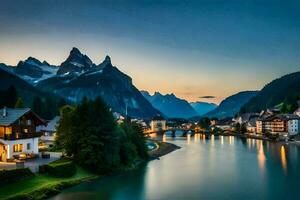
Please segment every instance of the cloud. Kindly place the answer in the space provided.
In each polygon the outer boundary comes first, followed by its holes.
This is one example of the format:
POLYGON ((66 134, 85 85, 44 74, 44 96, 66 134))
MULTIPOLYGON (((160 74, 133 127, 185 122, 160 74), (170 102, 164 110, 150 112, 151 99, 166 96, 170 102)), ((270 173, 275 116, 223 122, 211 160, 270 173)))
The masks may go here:
POLYGON ((201 96, 198 98, 205 99, 212 99, 217 97, 214 96, 201 96))

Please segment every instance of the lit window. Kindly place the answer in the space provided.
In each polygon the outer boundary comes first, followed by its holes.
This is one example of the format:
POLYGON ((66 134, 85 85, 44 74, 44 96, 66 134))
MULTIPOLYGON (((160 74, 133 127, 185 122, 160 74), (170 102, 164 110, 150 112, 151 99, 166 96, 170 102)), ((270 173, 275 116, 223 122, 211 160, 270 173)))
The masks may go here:
POLYGON ((24 129, 24 132, 27 133, 28 133, 28 129, 24 129))
POLYGON ((11 134, 12 132, 12 127, 5 127, 5 133, 7 134, 11 134))
POLYGON ((13 146, 13 152, 22 152, 23 148, 23 145, 21 144, 16 144, 14 145, 13 146))

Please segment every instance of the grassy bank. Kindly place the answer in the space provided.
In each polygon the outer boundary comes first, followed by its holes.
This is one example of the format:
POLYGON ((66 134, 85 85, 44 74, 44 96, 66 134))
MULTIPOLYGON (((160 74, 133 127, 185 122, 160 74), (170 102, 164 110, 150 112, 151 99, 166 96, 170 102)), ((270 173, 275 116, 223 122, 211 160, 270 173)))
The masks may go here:
POLYGON ((86 171, 79 167, 78 167, 75 175, 71 177, 67 178, 56 178, 48 175, 40 174, 34 176, 25 180, 13 183, 0 187, 0 199, 25 199, 23 200, 32 199, 44 199, 50 196, 54 195, 58 193, 65 188, 79 183, 85 181, 99 177, 86 171))

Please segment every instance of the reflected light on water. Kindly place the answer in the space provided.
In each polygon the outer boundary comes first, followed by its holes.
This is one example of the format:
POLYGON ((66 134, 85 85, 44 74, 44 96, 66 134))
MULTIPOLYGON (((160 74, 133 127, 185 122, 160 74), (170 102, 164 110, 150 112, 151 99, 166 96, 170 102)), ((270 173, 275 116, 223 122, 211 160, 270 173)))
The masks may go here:
POLYGON ((263 147, 263 145, 262 141, 258 141, 257 139, 258 156, 258 162, 260 170, 263 172, 265 171, 265 167, 266 159, 263 147))
POLYGON ((229 136, 229 144, 232 145, 234 144, 234 136, 229 136))
POLYGON ((283 170, 286 175, 287 172, 287 165, 286 154, 285 147, 283 146, 281 146, 281 161, 283 170))
POLYGON ((200 133, 199 135, 198 133, 194 135, 194 140, 195 142, 199 141, 200 137, 200 133))
POLYGON ((247 141, 246 139, 248 149, 251 149, 251 139, 247 138, 247 141))
POLYGON ((190 144, 191 135, 189 134, 187 134, 187 144, 190 144))
POLYGON ((203 134, 201 140, 202 138, 202 141, 205 145, 206 143, 206 135, 203 134))
POLYGON ((215 144, 215 139, 214 135, 211 135, 211 145, 214 146, 215 144))
POLYGON ((221 136, 221 145, 224 145, 224 136, 221 136))

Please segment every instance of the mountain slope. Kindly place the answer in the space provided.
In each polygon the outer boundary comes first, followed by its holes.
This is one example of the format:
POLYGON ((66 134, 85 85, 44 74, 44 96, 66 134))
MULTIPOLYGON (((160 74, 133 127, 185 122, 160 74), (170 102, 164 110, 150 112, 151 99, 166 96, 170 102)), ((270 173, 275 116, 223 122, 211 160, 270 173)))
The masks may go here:
POLYGON ((205 116, 210 117, 224 118, 228 117, 232 117, 239 112, 240 108, 246 103, 253 97, 256 95, 257 95, 258 91, 243 91, 228 97, 224 100, 222 101, 218 107, 211 111, 206 114, 205 115, 205 116))
POLYGON ((28 57, 25 61, 21 61, 16 65, 18 66, 7 66, 4 64, 0 64, 0 68, 8 72, 12 73, 25 80, 31 84, 33 84, 39 81, 50 77, 55 75, 58 69, 58 67, 49 65, 46 61, 41 62, 37 59, 32 57, 28 57))
POLYGON ((213 103, 202 102, 198 101, 199 102, 191 102, 190 104, 194 109, 197 113, 199 115, 203 115, 213 110, 217 107, 217 105, 213 103))
POLYGON ((132 83, 132 79, 128 76, 120 71, 116 67, 112 65, 111 60, 108 55, 101 64, 97 65, 91 63, 89 59, 78 50, 73 48, 70 55, 60 68, 55 76, 39 82, 36 87, 45 91, 51 91, 58 95, 63 97, 75 103, 79 102, 83 97, 87 97, 93 99, 100 95, 104 100, 113 110, 123 114, 127 112, 130 117, 137 117, 150 118, 160 113, 143 97, 143 96, 139 91, 132 83))
POLYGON ((92 62, 88 56, 82 54, 78 49, 74 47, 71 51, 69 57, 62 63, 57 72, 58 75, 60 75, 68 73, 81 73, 88 70, 96 66, 92 62))
POLYGON ((300 72, 295 72, 274 80, 265 86, 256 96, 251 99, 242 107, 241 111, 242 113, 247 112, 258 112, 264 109, 273 107, 283 102, 288 101, 289 103, 300 99, 300 72))
POLYGON ((39 97, 56 98, 56 97, 48 93, 47 93, 40 91, 24 80, 20 78, 14 74, 4 70, 0 68, 0 90, 3 91, 10 87, 10 86, 14 86, 16 88, 18 96, 19 96, 24 100, 25 104, 25 106, 31 106, 32 102, 34 97, 39 96, 39 97))
POLYGON ((163 95, 158 92, 156 92, 151 96, 148 92, 144 91, 141 91, 144 97, 157 109, 168 117, 173 118, 187 118, 192 117, 197 115, 197 113, 187 101, 176 97, 174 94, 169 94, 163 95))

